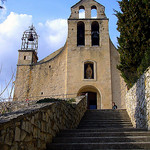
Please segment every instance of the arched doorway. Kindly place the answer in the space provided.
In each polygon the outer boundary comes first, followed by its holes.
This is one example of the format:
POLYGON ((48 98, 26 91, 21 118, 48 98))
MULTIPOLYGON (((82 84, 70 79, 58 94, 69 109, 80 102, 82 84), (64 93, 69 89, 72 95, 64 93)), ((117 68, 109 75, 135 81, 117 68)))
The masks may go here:
POLYGON ((86 86, 85 86, 81 88, 80 89, 78 92, 78 96, 83 95, 85 95, 87 93, 88 94, 87 99, 87 109, 100 109, 101 107, 101 98, 100 93, 97 88, 93 87, 95 86, 88 85, 86 86))

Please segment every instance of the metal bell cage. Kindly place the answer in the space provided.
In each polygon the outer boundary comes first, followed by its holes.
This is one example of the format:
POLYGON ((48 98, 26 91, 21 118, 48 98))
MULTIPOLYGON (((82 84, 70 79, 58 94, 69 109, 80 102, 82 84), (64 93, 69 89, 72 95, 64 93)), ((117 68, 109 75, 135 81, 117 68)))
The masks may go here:
POLYGON ((22 41, 21 50, 33 50, 37 52, 38 46, 38 36, 33 25, 29 27, 29 30, 26 30, 23 34, 22 41))

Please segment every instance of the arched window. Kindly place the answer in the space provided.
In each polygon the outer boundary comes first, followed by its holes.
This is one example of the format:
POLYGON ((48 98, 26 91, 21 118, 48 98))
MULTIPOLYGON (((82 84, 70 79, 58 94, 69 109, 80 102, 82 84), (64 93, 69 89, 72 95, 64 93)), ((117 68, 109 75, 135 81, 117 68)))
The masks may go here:
POLYGON ((84 79, 94 79, 94 64, 95 63, 88 61, 84 63, 84 79))
POLYGON ((84 46, 85 44, 85 26, 83 22, 81 20, 79 23, 78 21, 77 28, 77 46, 84 46))
POLYGON ((91 9, 91 18, 97 18, 97 10, 96 6, 92 6, 91 9))
POLYGON ((80 6, 79 9, 79 19, 85 18, 85 10, 84 6, 80 6))
POLYGON ((98 22, 94 21, 91 26, 91 34, 92 46, 99 46, 99 26, 98 22))

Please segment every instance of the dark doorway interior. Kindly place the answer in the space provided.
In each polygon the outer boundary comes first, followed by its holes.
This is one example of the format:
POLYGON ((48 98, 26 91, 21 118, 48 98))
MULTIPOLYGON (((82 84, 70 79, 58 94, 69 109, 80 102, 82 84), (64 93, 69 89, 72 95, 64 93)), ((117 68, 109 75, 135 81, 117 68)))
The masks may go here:
POLYGON ((88 93, 87 105, 87 109, 97 109, 97 93, 95 92, 85 92, 81 94, 85 94, 88 93))

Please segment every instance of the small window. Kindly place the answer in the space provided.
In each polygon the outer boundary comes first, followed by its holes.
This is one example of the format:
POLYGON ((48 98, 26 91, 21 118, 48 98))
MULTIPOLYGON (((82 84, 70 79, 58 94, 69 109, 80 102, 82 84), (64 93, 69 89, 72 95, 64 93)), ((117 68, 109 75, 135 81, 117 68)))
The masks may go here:
POLYGON ((94 64, 91 62, 85 62, 84 65, 84 79, 94 79, 94 64))
POLYGON ((79 9, 79 19, 85 18, 85 10, 84 6, 80 6, 79 9))
POLYGON ((51 65, 49 65, 49 69, 51 69, 51 65))
POLYGON ((43 95, 43 92, 41 92, 41 95, 43 95))
POLYGON ((26 56, 24 56, 24 60, 26 60, 26 56))
POLYGON ((91 18, 97 18, 97 10, 96 6, 92 6, 91 9, 91 18))

